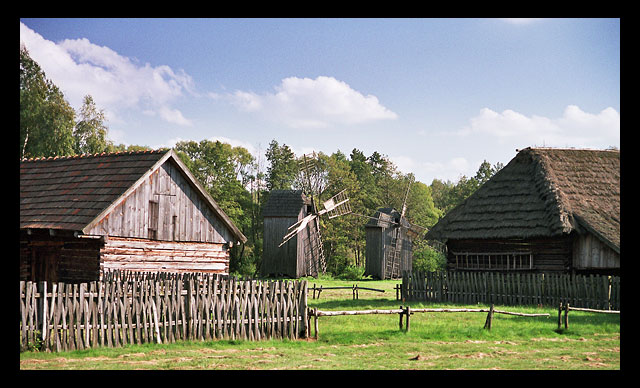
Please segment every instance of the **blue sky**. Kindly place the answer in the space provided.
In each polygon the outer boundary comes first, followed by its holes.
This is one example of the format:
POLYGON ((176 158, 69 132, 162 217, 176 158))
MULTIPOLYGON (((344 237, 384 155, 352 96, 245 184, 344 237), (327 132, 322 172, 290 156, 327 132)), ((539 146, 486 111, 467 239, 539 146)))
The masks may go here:
POLYGON ((369 155, 375 151, 389 157, 403 173, 413 172, 417 179, 429 185, 434 178, 455 181, 462 175, 472 176, 482 161, 507 163, 519 149, 531 146, 594 148, 620 147, 620 19, 464 19, 20 19, 20 41, 77 110, 84 95, 90 94, 108 117, 109 137, 117 143, 146 145, 153 147, 170 146, 181 140, 219 139, 246 148, 263 158, 271 139, 289 145, 298 155, 313 150, 330 154, 338 150, 348 155, 354 147, 369 155))

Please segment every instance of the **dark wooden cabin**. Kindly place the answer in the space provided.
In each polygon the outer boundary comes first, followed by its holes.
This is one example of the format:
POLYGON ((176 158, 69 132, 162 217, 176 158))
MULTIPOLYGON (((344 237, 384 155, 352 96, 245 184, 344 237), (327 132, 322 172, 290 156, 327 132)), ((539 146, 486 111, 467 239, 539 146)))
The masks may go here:
POLYGON ((261 275, 267 277, 286 277, 299 278, 305 276, 312 276, 312 263, 307 262, 308 254, 304 249, 310 249, 309 237, 317 235, 314 222, 310 222, 305 229, 293 237, 283 245, 279 247, 290 226, 301 220, 312 212, 310 199, 305 196, 301 190, 272 190, 263 210, 263 253, 260 271, 261 275))
POLYGON ((41 280, 67 282, 83 282, 97 280, 101 270, 121 269, 135 271, 204 272, 229 274, 229 248, 235 243, 246 243, 246 238, 198 182, 173 150, 154 151, 115 153, 48 158, 25 159, 20 162, 20 278, 24 280, 41 280))
POLYGON ((481 270, 620 274, 620 152, 616 150, 555 149, 549 148, 527 148, 520 151, 508 164, 461 204, 444 216, 427 234, 426 238, 445 242, 447 250, 447 268, 453 270, 481 270))
MULTIPOLYGON (((400 213, 396 210, 392 208, 380 208, 373 217, 365 225, 365 233, 366 241, 365 254, 366 258, 365 267, 365 276, 369 275, 373 278, 380 279, 393 278, 392 274, 387 274, 386 267, 387 259, 393 250, 392 245, 392 241, 395 235, 395 229, 399 227, 391 223, 400 221, 400 213)), ((407 234, 407 230, 410 225, 403 219, 404 222, 399 231, 400 248, 398 277, 400 277, 404 271, 411 271, 412 267, 412 242, 407 234)))

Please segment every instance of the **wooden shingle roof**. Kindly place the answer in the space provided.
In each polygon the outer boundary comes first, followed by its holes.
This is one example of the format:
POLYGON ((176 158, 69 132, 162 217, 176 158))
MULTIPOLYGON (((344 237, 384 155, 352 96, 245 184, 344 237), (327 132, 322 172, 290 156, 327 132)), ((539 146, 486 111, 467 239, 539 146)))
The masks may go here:
POLYGON ((149 175, 171 157, 173 160, 214 211, 240 241, 245 242, 246 238, 215 202, 179 159, 173 150, 165 150, 107 153, 100 154, 28 159, 20 160, 20 229, 51 229, 81 231, 90 229, 90 226, 106 215, 110 210, 149 175))
POLYGON ((303 194, 301 190, 273 190, 269 193, 269 197, 263 209, 263 217, 297 217, 302 207, 306 204, 310 204, 310 200, 303 194))
POLYGON ((586 229, 619 253, 620 236, 620 152, 616 150, 598 150, 527 148, 518 153, 508 164, 461 204, 453 209, 428 232, 427 238, 440 240, 474 238, 523 238, 556 236, 586 229))

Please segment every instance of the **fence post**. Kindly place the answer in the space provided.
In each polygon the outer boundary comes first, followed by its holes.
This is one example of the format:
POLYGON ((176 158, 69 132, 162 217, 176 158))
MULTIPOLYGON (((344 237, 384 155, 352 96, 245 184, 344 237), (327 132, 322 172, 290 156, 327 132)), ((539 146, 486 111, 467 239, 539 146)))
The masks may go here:
POLYGON ((410 306, 407 306, 406 309, 405 313, 406 315, 406 331, 408 332, 410 328, 410 316, 411 314, 410 310, 410 306))
POLYGON ((491 330, 492 320, 494 312, 494 306, 495 305, 491 304, 490 309, 488 313, 484 327, 485 329, 490 330, 491 330))
POLYGON ((314 324, 315 334, 315 338, 317 341, 319 337, 319 333, 318 314, 318 310, 315 306, 313 316, 314 314, 314 324))
POLYGON ((558 312, 558 330, 562 329, 561 328, 562 320, 561 316, 562 317, 563 306, 562 301, 559 305, 558 312))
POLYGON ((569 309, 570 307, 568 302, 565 306, 565 314, 564 318, 565 322, 564 321, 565 327, 565 329, 568 329, 569 323, 568 317, 569 311, 569 309))

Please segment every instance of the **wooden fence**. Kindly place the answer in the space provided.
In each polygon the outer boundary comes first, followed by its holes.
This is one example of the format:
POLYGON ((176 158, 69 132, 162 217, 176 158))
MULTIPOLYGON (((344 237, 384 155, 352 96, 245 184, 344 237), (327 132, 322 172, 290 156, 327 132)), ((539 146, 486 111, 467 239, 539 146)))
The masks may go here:
POLYGON ((408 301, 413 300, 473 304, 477 303, 507 305, 545 305, 556 306, 560 303, 568 303, 577 307, 620 310, 620 276, 554 274, 444 271, 426 273, 416 272, 403 274, 400 297, 408 301))
POLYGON ((255 340, 277 338, 295 338, 308 336, 307 309, 307 281, 242 281, 216 274, 191 274, 107 272, 101 281, 73 284, 20 281, 20 350, 35 348, 51 351, 69 350, 143 343, 169 343, 181 340, 239 339, 255 340))

